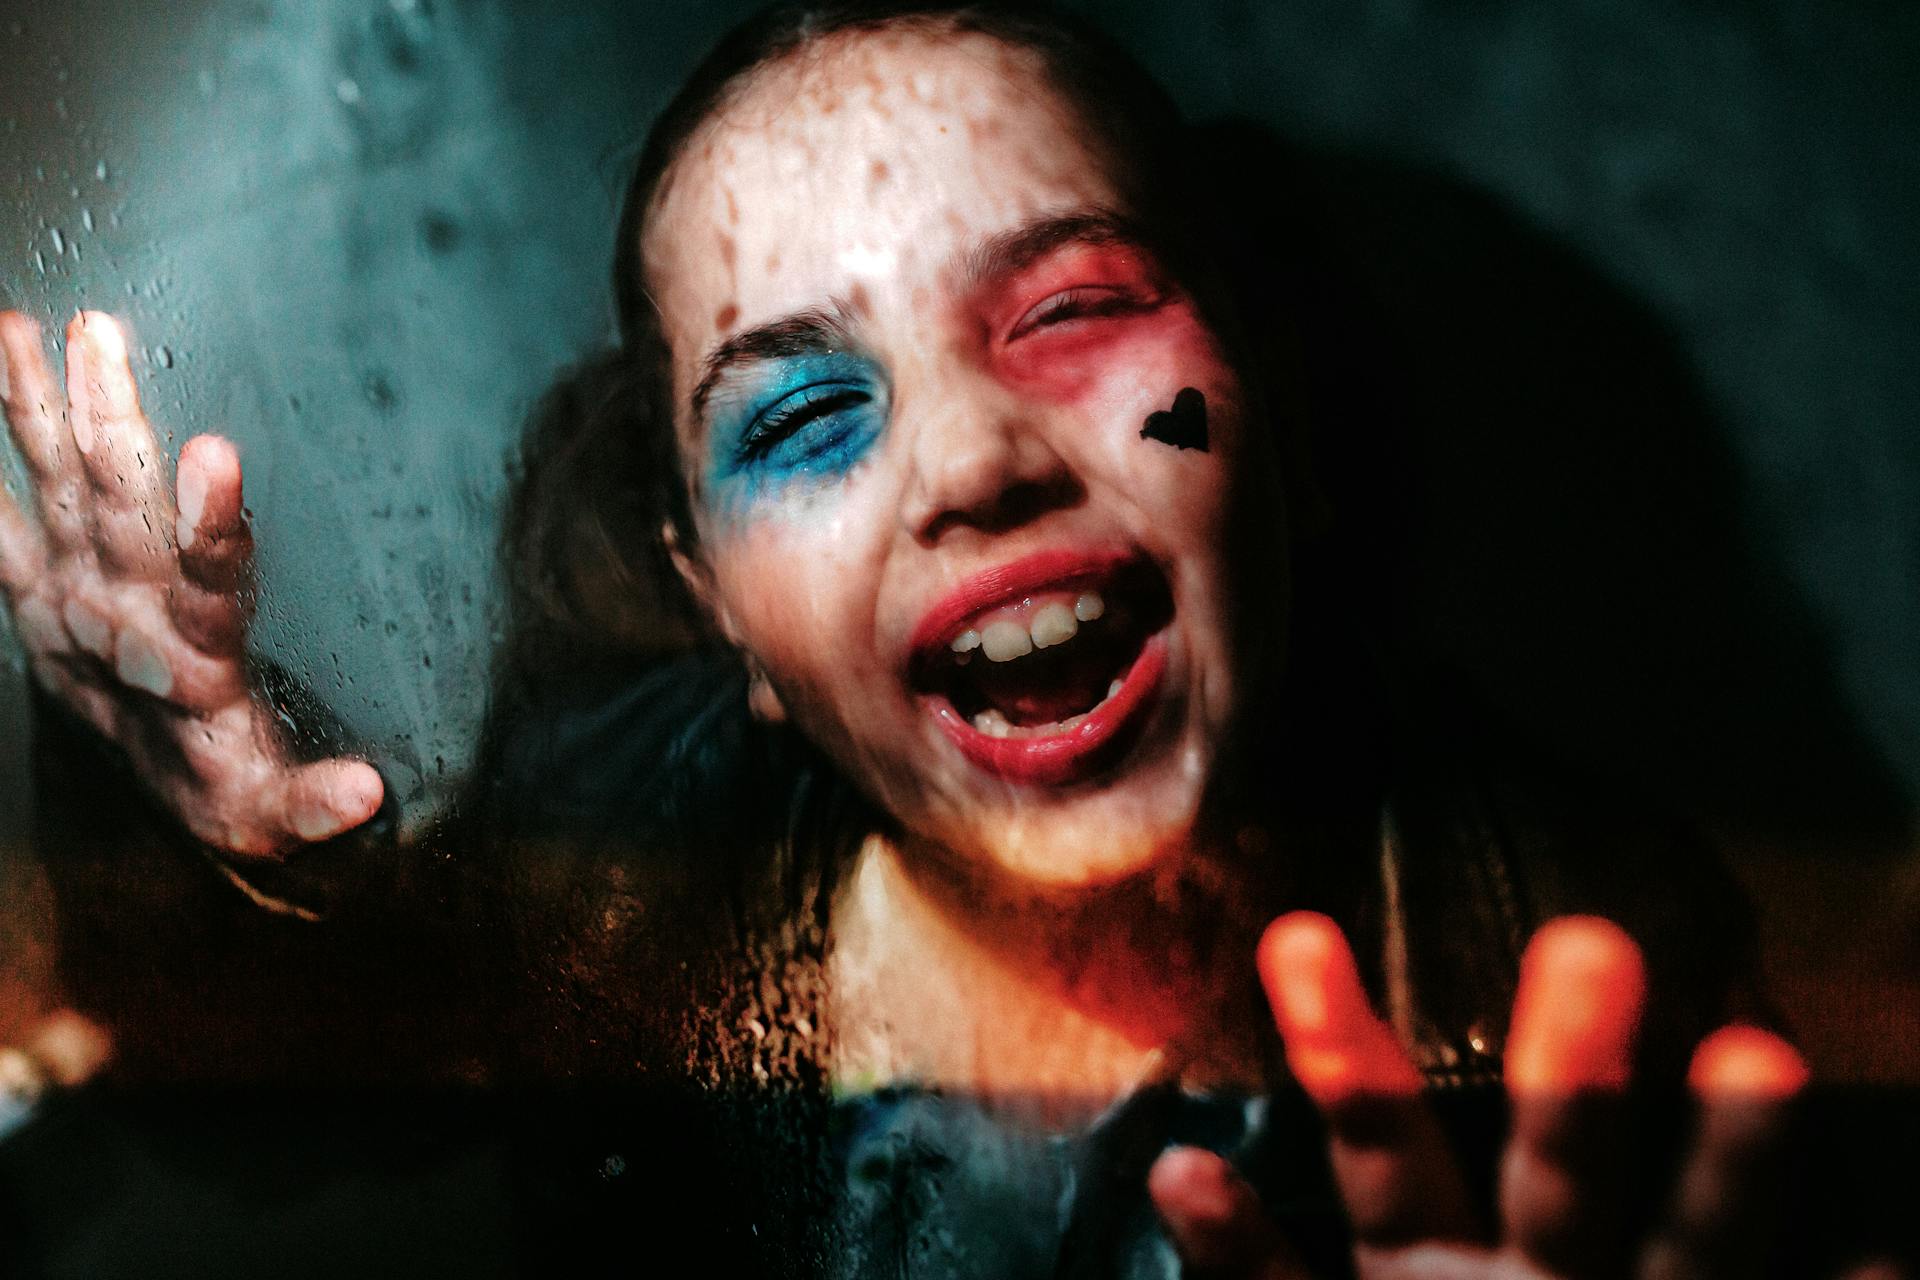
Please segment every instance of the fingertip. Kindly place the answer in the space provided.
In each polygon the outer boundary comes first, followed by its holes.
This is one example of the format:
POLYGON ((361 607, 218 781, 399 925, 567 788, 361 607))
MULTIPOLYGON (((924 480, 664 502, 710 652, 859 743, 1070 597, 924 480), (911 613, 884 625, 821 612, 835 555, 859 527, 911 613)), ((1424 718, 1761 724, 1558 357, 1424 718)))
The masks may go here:
POLYGON ((1223 1157, 1199 1147, 1175 1146, 1162 1153, 1150 1167, 1147 1180, 1150 1197, 1163 1216, 1178 1225, 1225 1224, 1238 1208, 1232 1172, 1223 1157))
POLYGON ((1645 979, 1644 965, 1639 948, 1625 931, 1611 921, 1591 916, 1570 916, 1553 919, 1536 931, 1525 952, 1521 966, 1521 988, 1524 995, 1530 988, 1547 991, 1557 998, 1573 993, 1605 998, 1613 1003, 1630 1003, 1637 1006, 1644 996, 1645 979))
POLYGON ((1199 1147, 1172 1147, 1163 1153, 1148 1171, 1148 1195, 1166 1227, 1167 1236, 1188 1272, 1289 1277, 1299 1274, 1298 1259, 1274 1225, 1253 1189, 1223 1157, 1199 1147))
POLYGON ((101 612, 76 596, 69 596, 62 605, 61 616, 67 631, 79 647, 104 661, 113 661, 114 635, 112 622, 101 612))
POLYGON ((115 647, 115 672, 122 683, 161 699, 171 698, 175 687, 174 674, 159 646, 143 634, 137 627, 128 626, 119 633, 115 647))
POLYGON ((378 811, 384 799, 384 782, 377 770, 363 762, 352 762, 342 780, 341 795, 341 812, 350 819, 349 826, 356 826, 372 818, 378 811))
POLYGON ((124 330, 119 322, 107 313, 99 311, 82 311, 76 318, 81 332, 92 351, 111 367, 118 367, 126 362, 128 355, 127 343, 124 330))
POLYGON ((1537 930, 1523 957, 1507 1050, 1506 1075, 1512 1091, 1556 1094, 1580 1090, 1624 1088, 1631 1073, 1631 1053, 1647 988, 1644 963, 1639 947, 1620 926, 1597 916, 1570 916, 1552 920, 1537 930))
POLYGON ((1783 1038, 1758 1027, 1737 1024, 1723 1027, 1706 1037, 1695 1050, 1688 1071, 1689 1088, 1703 1100, 1782 1102, 1803 1090, 1811 1076, 1802 1056, 1783 1038))
POLYGON ((335 761, 309 766, 291 789, 286 822, 297 837, 310 843, 331 839, 368 821, 379 809, 385 789, 377 771, 362 761, 335 761))
POLYGON ((1527 964, 1542 960, 1561 966, 1578 966, 1595 970, 1624 966, 1638 966, 1640 953, 1637 944, 1620 925, 1604 917, 1589 915, 1568 915, 1549 920, 1534 933, 1527 949, 1527 964))
POLYGON ((181 460, 184 464, 191 457, 198 465, 213 472, 229 467, 237 473, 238 469, 238 450, 231 440, 216 433, 201 433, 190 437, 181 448, 181 460))
POLYGON ((32 1032, 29 1045, 58 1083, 65 1087, 74 1087, 85 1082, 105 1066, 112 1054, 112 1037, 105 1028, 73 1010, 62 1008, 48 1015, 32 1032))
POLYGON ((1329 999, 1328 987, 1354 968, 1344 934, 1332 919, 1317 912, 1297 911, 1281 916, 1268 925, 1257 948, 1256 965, 1284 1031, 1298 1036, 1326 1032, 1335 1012, 1329 999))
POLYGON ((1421 1087, 1420 1075, 1407 1059, 1392 1031, 1375 1014, 1345 934, 1333 920, 1317 912, 1293 912, 1272 922, 1259 944, 1257 962, 1294 1077, 1319 1106, 1332 1108, 1363 1097, 1382 1098, 1411 1096, 1421 1087))
POLYGON ((214 536, 241 518, 241 471, 237 451, 229 440, 215 435, 199 435, 184 444, 176 470, 177 545, 183 550, 192 549, 202 536, 214 536))

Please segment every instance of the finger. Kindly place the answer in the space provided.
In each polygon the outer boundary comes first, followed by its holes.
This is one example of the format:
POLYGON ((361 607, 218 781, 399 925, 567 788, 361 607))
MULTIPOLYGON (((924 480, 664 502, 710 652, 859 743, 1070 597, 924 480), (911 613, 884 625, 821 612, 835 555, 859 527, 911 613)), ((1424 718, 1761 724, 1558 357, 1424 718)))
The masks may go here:
POLYGON ((176 538, 182 567, 189 580, 212 592, 230 594, 244 586, 251 569, 253 543, 243 507, 241 462, 232 443, 218 436, 204 435, 191 438, 182 449, 176 475, 177 503, 176 538))
POLYGON ((99 312, 82 312, 68 326, 67 383, 71 430, 95 499, 94 538, 103 558, 116 567, 150 573, 159 569, 165 549, 171 506, 162 482, 162 453, 139 407, 124 336, 113 318, 99 312))
POLYGON ((1161 1155, 1148 1172, 1148 1191, 1183 1265, 1182 1275, 1199 1280, 1306 1280, 1306 1269, 1267 1214, 1253 1189, 1218 1155, 1200 1148, 1174 1147, 1161 1155))
POLYGON ((136 693, 158 699, 184 710, 207 712, 243 700, 247 694, 246 672, 243 663, 196 649, 169 620, 162 590, 149 583, 111 589, 78 585, 62 599, 58 617, 71 643, 48 650, 53 653, 77 649, 93 658, 72 668, 81 681, 96 684, 115 697, 136 693))
POLYGON ((130 610, 114 630, 112 666, 119 684, 188 711, 208 712, 245 699, 248 689, 244 664, 201 651, 161 617, 159 607, 144 604, 130 610))
POLYGON ((83 478, 78 457, 60 420, 65 404, 49 370, 38 326, 21 312, 0 312, 0 399, 12 437, 28 467, 37 490, 41 519, 60 545, 79 545, 85 538, 85 521, 77 499, 83 478))
POLYGON ((47 552, 43 537, 34 522, 23 512, 10 493, 0 486, 0 589, 10 597, 19 597, 33 590, 43 578, 47 568, 47 552))
POLYGON ((1624 1272, 1628 1183, 1625 1174, 1624 1092, 1630 1077, 1633 1047, 1645 993, 1644 967, 1638 948, 1619 927, 1596 917, 1565 917, 1540 928, 1525 953, 1508 1042, 1506 1073, 1514 1118, 1501 1172, 1500 1205, 1508 1243, 1556 1275, 1618 1275, 1624 1272))
POLYGON ((1282 917, 1270 925, 1259 946, 1258 967, 1282 1034, 1290 1069, 1327 1120, 1333 1172, 1359 1243, 1389 1245, 1427 1238, 1469 1238, 1476 1233, 1466 1187, 1438 1121, 1420 1096, 1424 1079, 1407 1058, 1390 1029, 1373 1014, 1347 942, 1335 923, 1323 915, 1301 912, 1282 917))
POLYGON ((25 1046, 47 1070, 53 1081, 63 1087, 76 1087, 98 1073, 112 1055, 111 1038, 105 1029, 74 1010, 63 1008, 50 1013, 34 1027, 25 1046))
POLYGON ((1694 1052, 1688 1082, 1700 1105, 1697 1140, 1682 1169, 1669 1225, 1650 1246, 1642 1271, 1645 1280, 1678 1280, 1682 1277, 1740 1277, 1763 1274, 1775 1233, 1768 1227, 1778 1221, 1782 1148, 1793 1100, 1808 1082, 1808 1070, 1797 1052, 1781 1038, 1758 1028, 1729 1025, 1706 1038, 1694 1052))
POLYGON ((10 432, 36 480, 65 476, 79 479, 78 458, 65 445, 59 423, 63 403, 48 368, 40 330, 33 320, 18 311, 0 312, 0 403, 4 404, 10 432))
POLYGON ((335 837, 370 820, 380 807, 384 789, 379 773, 363 761, 335 759, 302 766, 288 773, 281 783, 276 810, 277 826, 291 837, 303 842, 317 842, 335 837))

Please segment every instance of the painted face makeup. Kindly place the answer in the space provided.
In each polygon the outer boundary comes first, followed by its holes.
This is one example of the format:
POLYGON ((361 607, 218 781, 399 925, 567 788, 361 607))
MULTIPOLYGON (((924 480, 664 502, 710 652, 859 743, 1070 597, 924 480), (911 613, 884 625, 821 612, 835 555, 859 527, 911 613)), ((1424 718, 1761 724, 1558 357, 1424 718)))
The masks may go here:
POLYGON ((711 509, 723 518, 738 519, 793 495, 795 490, 828 486, 840 480, 865 457, 885 428, 888 396, 882 372, 872 360, 849 352, 831 351, 756 362, 747 370, 722 377, 704 399, 709 420, 706 492, 711 509))
POLYGON ((1250 482, 1261 519, 1283 530, 1264 433, 1247 430, 1248 395, 1199 306, 1131 218, 1106 145, 1054 88, 1041 58, 983 37, 900 32, 846 39, 760 73, 689 145, 642 238, 647 280, 669 346, 682 461, 696 484, 700 587, 720 629, 752 659, 786 716, 921 847, 1029 888, 1094 884, 1139 873, 1186 848, 1259 660, 1279 626, 1249 600, 1279 601, 1272 567, 1244 569, 1261 594, 1245 591, 1228 533, 1250 482), (1159 411, 1172 418, 1182 465, 1140 445, 1142 424, 1159 411))
POLYGON ((1209 442, 1205 395, 1196 388, 1186 387, 1177 394, 1170 409, 1157 411, 1149 415, 1140 432, 1141 438, 1160 442, 1180 450, 1192 449, 1207 453, 1209 442))

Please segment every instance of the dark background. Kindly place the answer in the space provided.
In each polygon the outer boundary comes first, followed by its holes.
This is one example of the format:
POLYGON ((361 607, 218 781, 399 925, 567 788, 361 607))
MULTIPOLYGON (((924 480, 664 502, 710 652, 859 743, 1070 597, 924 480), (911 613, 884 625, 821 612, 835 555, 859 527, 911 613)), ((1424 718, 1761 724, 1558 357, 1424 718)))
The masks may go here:
MULTIPOLYGON (((1405 408, 1403 442, 1356 433, 1329 446, 1339 476, 1365 481, 1370 449, 1412 458, 1413 489, 1336 492, 1347 525, 1392 517, 1414 532, 1395 642, 1413 668, 1459 673, 1521 735, 1574 765, 1641 784, 1699 819, 1758 895, 1774 985, 1824 1072, 1842 1079, 1920 1079, 1920 865, 1908 818, 1920 794, 1920 177, 1920 6, 1896 5, 1420 2, 1147 3, 1083 7, 1137 52, 1196 117, 1237 116, 1268 126, 1291 150, 1274 225, 1289 228, 1296 196, 1332 229, 1326 262, 1366 319, 1341 375, 1405 408)), ((605 267, 625 159, 693 59, 745 6, 349 0, 0 3, 0 300, 58 324, 79 304, 109 309, 132 325, 149 412, 172 439, 219 429, 241 442, 267 586, 261 647, 326 698, 391 779, 414 824, 447 800, 472 750, 488 653, 501 625, 491 551, 509 453, 524 410, 555 371, 609 328, 605 267)), ((0 832, 14 849, 25 822, 23 676, 0 673, 0 832)), ((14 893, 10 965, 18 992, 45 981, 35 903, 14 893)))

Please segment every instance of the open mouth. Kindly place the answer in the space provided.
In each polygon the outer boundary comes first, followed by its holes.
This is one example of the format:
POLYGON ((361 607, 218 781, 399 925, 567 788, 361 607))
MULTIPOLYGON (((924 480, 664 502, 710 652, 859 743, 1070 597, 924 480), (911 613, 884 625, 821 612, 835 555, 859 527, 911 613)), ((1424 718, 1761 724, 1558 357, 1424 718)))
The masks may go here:
POLYGON ((908 682, 963 754, 977 765, 1008 779, 1053 784, 1081 780, 1107 766, 1129 746, 1166 666, 1164 631, 1172 615, 1171 593, 1165 578, 1147 561, 1137 558, 1073 561, 1050 555, 1008 566, 934 611, 916 635, 908 682))

